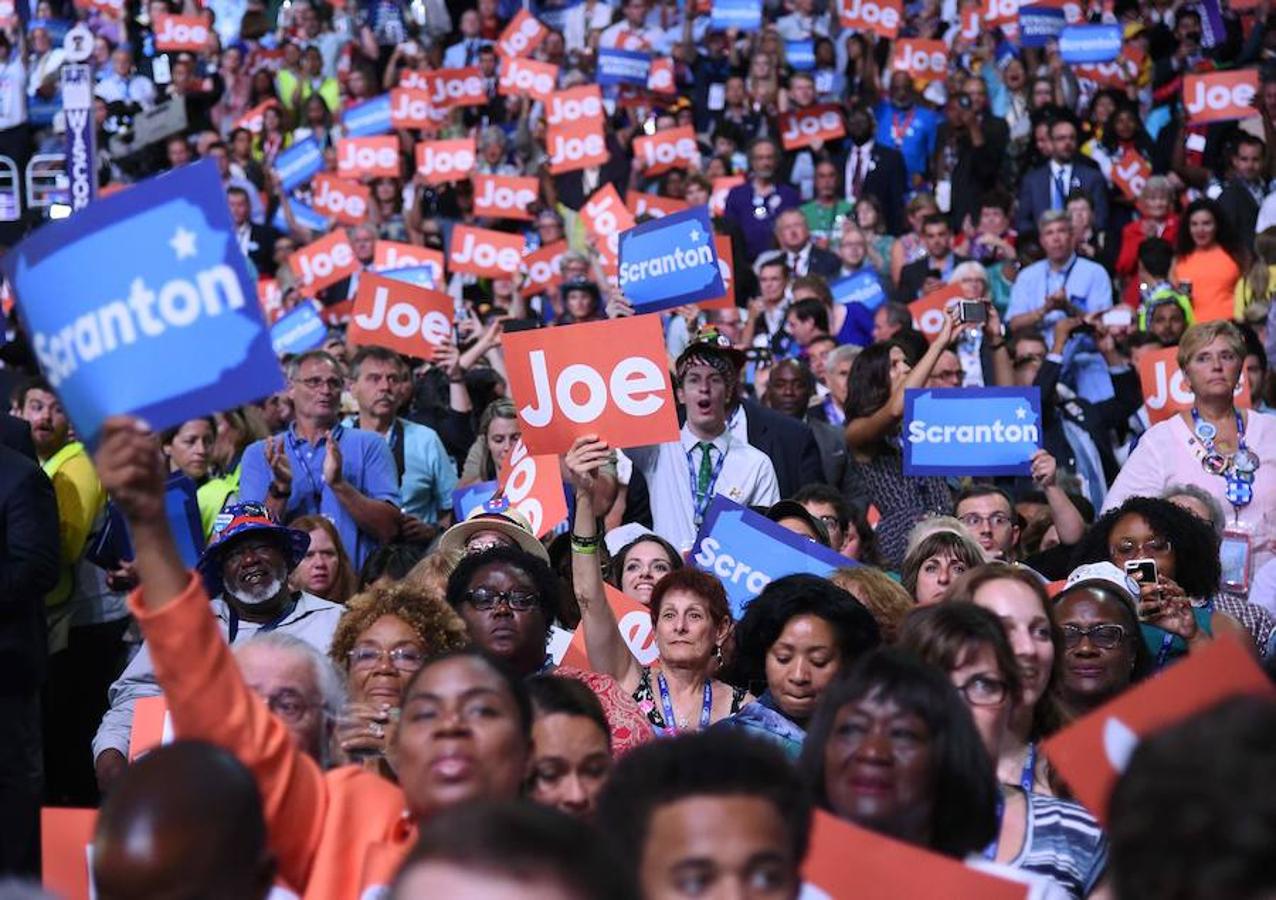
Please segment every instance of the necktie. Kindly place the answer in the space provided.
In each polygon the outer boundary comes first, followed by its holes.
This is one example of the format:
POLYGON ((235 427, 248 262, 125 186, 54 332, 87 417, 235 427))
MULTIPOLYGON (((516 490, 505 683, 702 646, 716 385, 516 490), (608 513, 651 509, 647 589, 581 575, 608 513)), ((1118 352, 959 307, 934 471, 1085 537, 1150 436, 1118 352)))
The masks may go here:
POLYGON ((472 40, 467 41, 466 50, 465 64, 468 68, 473 62, 475 57, 475 42, 472 40))
POLYGON ((800 253, 789 253, 789 267, 792 274, 796 276, 803 274, 799 271, 800 253))
POLYGON ((1067 194, 1064 181, 1064 173, 1062 168, 1055 172, 1053 177, 1054 183, 1055 196, 1052 205, 1052 209, 1061 210, 1065 208, 1066 196, 1067 194))
POLYGON ((701 452, 700 463, 697 478, 697 492, 700 497, 705 496, 709 489, 712 476, 711 453, 713 444, 703 441, 696 444, 701 452))
POLYGON ((853 152, 853 172, 852 191, 856 200, 860 197, 863 190, 866 149, 862 147, 856 147, 853 152))

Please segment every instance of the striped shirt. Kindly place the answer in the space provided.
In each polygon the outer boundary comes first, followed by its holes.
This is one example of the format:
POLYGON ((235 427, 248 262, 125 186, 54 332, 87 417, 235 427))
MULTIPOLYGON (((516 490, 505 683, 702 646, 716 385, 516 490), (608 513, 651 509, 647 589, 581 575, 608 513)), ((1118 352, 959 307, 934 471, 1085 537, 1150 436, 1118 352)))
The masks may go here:
POLYGON ((1092 892, 1105 873, 1108 849, 1107 839, 1094 817, 1077 803, 1030 792, 1027 796, 1028 806, 1024 844, 1018 855, 1008 863, 1012 867, 1050 878, 1074 898, 1084 898, 1092 892))

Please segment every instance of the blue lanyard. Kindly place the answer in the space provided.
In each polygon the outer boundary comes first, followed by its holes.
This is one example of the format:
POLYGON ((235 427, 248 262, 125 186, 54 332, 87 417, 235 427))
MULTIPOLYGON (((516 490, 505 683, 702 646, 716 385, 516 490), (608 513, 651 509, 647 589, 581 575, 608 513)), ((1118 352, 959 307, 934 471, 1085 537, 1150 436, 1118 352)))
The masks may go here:
POLYGON ((693 461, 693 451, 695 447, 686 450, 688 466, 689 485, 693 506, 693 516, 695 528, 699 529, 710 501, 715 492, 716 483, 721 473, 730 445, 730 434, 726 431, 726 445, 719 453, 704 494, 698 491, 697 480, 698 465, 693 461))
POLYGON ((1216 430, 1212 423, 1203 422, 1197 408, 1193 406, 1191 410, 1194 436, 1200 440, 1205 452, 1203 466, 1208 473, 1224 477, 1226 486, 1225 495, 1238 517, 1240 509, 1250 504, 1253 499, 1252 483, 1255 471, 1259 465, 1257 457, 1248 450, 1245 443, 1245 431, 1244 420, 1239 410, 1234 410, 1237 429, 1237 447, 1230 462, 1217 450, 1215 444, 1216 430))
MULTIPOLYGON (((1062 282, 1060 285, 1060 289, 1067 293, 1067 287, 1070 276, 1079 258, 1079 256, 1074 252, 1071 263, 1067 267, 1062 273, 1062 282)), ((1047 292, 1049 293, 1048 287, 1050 276, 1054 271, 1047 266, 1047 292)))
POLYGON ((999 793, 997 798, 996 815, 997 826, 995 834, 992 840, 983 852, 984 858, 990 862, 994 862, 996 858, 1000 837, 1005 808, 1005 803, 1004 796, 999 793))
MULTIPOLYGON (((259 627, 258 633, 266 633, 276 629, 295 611, 298 602, 295 596, 284 607, 278 616, 259 627)), ((233 644, 238 634, 240 619, 236 611, 229 601, 226 601, 228 612, 228 644, 233 644)))
POLYGON ((1028 754, 1022 771, 1020 784, 1025 793, 1031 793, 1035 783, 1035 778, 1037 758, 1037 748, 1035 742, 1028 743, 1028 754))
MULTIPOLYGON (((660 695, 667 733, 673 735, 678 733, 678 728, 665 677, 662 673, 657 675, 657 683, 660 695)), ((704 683, 702 708, 699 726, 701 730, 708 728, 712 709, 712 684, 710 679, 706 678, 704 683)))
MULTIPOLYGON (((289 445, 293 450, 293 457, 304 471, 308 483, 314 500, 316 512, 320 509, 322 501, 323 485, 322 479, 316 479, 310 466, 301 450, 300 441, 290 427, 286 434, 289 445)), ((343 427, 338 424, 328 431, 327 439, 332 442, 338 442, 343 427)))

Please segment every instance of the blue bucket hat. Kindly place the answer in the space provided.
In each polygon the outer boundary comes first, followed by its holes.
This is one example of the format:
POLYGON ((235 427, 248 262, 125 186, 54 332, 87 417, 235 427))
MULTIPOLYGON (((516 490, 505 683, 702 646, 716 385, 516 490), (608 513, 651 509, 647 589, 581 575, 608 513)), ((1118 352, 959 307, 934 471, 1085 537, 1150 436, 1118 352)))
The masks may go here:
POLYGON ((223 510, 221 517, 230 519, 201 555, 196 567, 212 597, 222 592, 222 567, 225 555, 238 538, 250 534, 272 538, 280 544, 287 560, 287 568, 290 573, 304 558, 310 543, 310 537, 307 532, 279 525, 263 504, 255 502, 245 502, 230 506, 223 510))

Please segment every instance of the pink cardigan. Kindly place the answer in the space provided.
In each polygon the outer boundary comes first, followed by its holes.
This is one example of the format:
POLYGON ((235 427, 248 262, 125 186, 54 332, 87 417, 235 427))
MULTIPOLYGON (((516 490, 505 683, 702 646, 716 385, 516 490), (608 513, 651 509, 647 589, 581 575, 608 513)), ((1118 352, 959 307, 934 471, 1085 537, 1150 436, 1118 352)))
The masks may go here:
MULTIPOLYGON (((1152 427, 1144 434, 1110 489, 1104 503, 1104 511, 1117 507, 1132 495, 1158 497, 1169 487, 1175 485, 1195 485, 1210 493, 1222 505, 1229 527, 1236 521, 1235 511, 1225 496, 1225 478, 1207 473, 1199 462, 1204 454, 1202 446, 1180 414, 1152 427)), ((1246 411, 1246 446, 1259 456, 1261 464, 1256 474, 1253 501, 1240 511, 1239 524, 1250 534, 1254 550, 1254 571, 1276 555, 1276 416, 1246 411)))

